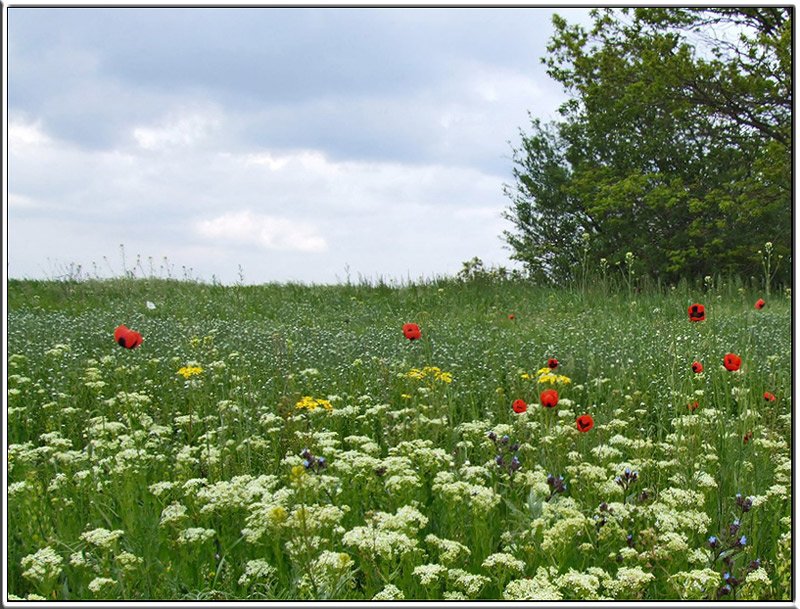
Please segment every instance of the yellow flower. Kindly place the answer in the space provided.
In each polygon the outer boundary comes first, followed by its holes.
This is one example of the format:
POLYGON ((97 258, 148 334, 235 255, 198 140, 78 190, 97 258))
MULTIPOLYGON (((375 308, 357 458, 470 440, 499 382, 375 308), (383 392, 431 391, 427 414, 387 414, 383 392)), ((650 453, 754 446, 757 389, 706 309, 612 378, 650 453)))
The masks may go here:
POLYGON ((193 376, 199 375, 203 372, 203 368, 199 366, 184 366, 177 371, 177 374, 182 376, 187 380, 193 376))
POLYGON ((309 396, 303 396, 295 405, 295 409, 305 409, 312 411, 321 406, 327 410, 332 410, 333 407, 330 401, 326 399, 316 398, 309 396))
POLYGON ((453 381, 452 373, 443 371, 439 368, 434 366, 427 366, 422 369, 413 368, 406 373, 406 377, 418 380, 422 380, 432 378, 433 380, 449 384, 453 381))
POLYGON ((539 377, 538 383, 561 384, 571 384, 571 379, 563 375, 559 375, 548 373, 549 374, 544 374, 539 377))

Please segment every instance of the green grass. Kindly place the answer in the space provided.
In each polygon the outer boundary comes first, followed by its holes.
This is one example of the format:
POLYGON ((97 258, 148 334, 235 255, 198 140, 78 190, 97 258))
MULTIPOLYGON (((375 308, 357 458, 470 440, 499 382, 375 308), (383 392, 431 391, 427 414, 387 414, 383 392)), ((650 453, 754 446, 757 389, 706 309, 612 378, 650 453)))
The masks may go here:
POLYGON ((760 295, 736 288, 612 294, 596 289, 583 294, 513 282, 439 280, 422 285, 230 286, 152 279, 73 282, 8 282, 9 593, 23 597, 33 594, 52 599, 370 599, 377 595, 407 598, 716 599, 726 571, 739 581, 723 599, 790 599, 791 303, 785 295, 774 295, 760 312, 752 306, 760 295), (555 385, 561 399, 556 409, 541 408, 536 373, 554 356, 569 384, 555 385), (113 330, 121 322, 145 336, 141 347, 126 351, 113 342, 113 330), (686 308, 695 301, 706 305, 707 321, 690 323, 686 308), (333 408, 296 409, 303 395, 329 400, 333 408), (421 341, 406 341, 400 327, 413 320, 423 329, 421 341), (728 351, 742 356, 742 370, 729 373, 720 363, 728 351), (452 382, 412 373, 427 366, 452 374, 452 382), (574 420, 588 412, 595 428, 580 434, 574 420), (628 468, 638 475, 626 490, 614 480, 628 468), (192 363, 203 373, 186 380, 177 371, 192 363), (547 476, 563 476, 567 490, 556 493, 547 476), (514 414, 510 404, 519 397, 530 405, 524 414, 514 414), (706 366, 702 376, 690 371, 695 359, 706 366), (754 498, 752 510, 741 509, 743 498, 754 498))

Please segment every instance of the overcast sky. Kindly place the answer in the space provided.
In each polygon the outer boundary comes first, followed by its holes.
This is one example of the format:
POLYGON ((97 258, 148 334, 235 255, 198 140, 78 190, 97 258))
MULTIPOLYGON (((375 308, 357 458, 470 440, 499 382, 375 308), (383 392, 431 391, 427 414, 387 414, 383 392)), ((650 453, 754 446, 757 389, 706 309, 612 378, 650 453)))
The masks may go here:
MULTIPOLYGON (((552 32, 551 9, 413 9, 27 8, 8 8, 9 224, 8 260, 10 277, 53 277, 73 263, 101 275, 122 272, 121 243, 130 269, 139 254, 144 270, 163 274, 164 257, 179 277, 187 266, 198 279, 238 282, 241 265, 245 283, 298 281, 329 284, 350 277, 413 279, 458 272, 463 261, 478 255, 485 263, 512 266, 500 234, 511 225, 501 215, 509 203, 502 185, 511 182, 511 154, 530 118, 554 119, 565 95, 539 63, 552 32)), ((571 22, 588 23, 586 9, 555 9, 571 22)))

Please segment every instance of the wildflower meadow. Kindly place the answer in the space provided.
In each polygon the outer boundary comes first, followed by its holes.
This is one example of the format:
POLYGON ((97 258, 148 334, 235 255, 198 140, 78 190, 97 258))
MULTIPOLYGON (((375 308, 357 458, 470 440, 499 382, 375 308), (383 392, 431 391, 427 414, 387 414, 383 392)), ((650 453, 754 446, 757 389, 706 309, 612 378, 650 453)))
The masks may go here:
POLYGON ((791 296, 788 290, 762 293, 722 277, 701 285, 615 291, 542 288, 516 279, 443 280, 393 285, 377 284, 224 286, 193 281, 121 278, 79 281, 8 281, 7 431, 8 599, 87 600, 415 600, 789 600, 791 596, 791 296))

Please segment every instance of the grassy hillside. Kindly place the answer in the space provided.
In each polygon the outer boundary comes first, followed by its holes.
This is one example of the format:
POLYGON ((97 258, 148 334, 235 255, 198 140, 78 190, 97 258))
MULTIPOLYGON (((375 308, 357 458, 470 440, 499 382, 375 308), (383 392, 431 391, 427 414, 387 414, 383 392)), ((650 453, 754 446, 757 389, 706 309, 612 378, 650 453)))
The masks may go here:
POLYGON ((510 282, 442 282, 402 286, 229 286, 145 279, 74 282, 8 282, 9 592, 60 599, 479 598, 787 599, 790 519, 791 301, 782 293, 755 310, 757 295, 731 286, 701 291, 678 288, 666 293, 580 294, 510 282), (143 334, 143 345, 130 351, 114 343, 114 330, 120 323, 143 334), (406 322, 418 323, 423 338, 409 342, 401 330, 406 322), (548 388, 559 392, 555 408, 540 406, 540 393, 548 388), (686 307, 704 303, 706 320, 691 323, 686 307), (741 356, 741 369, 729 372, 721 363, 728 352, 741 356), (575 419, 591 415, 592 428, 579 432, 575 419), (514 400, 526 402, 526 412, 514 412, 514 400))

